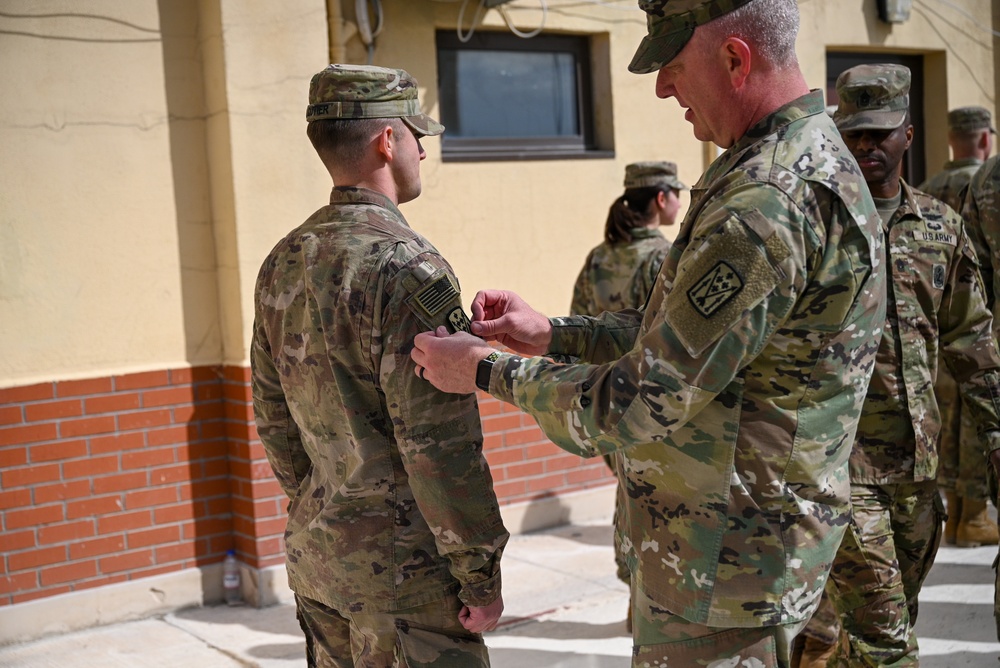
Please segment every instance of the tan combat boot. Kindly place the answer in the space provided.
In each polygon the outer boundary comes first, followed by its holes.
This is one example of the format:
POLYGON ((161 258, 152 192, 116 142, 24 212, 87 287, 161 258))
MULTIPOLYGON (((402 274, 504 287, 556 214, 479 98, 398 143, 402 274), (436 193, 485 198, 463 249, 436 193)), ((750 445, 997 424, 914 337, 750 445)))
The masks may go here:
POLYGON ((822 641, 807 636, 804 640, 802 652, 797 665, 798 668, 826 668, 836 649, 836 644, 827 645, 822 641))
POLYGON ((947 518, 944 528, 944 539, 946 544, 955 546, 957 538, 957 531, 962 512, 962 497, 959 497, 954 490, 945 490, 945 495, 947 518))
POLYGON ((983 545, 996 545, 1000 540, 1000 532, 997 525, 987 514, 986 499, 972 499, 967 497, 962 499, 962 509, 961 518, 956 533, 956 544, 960 547, 977 547, 983 545))

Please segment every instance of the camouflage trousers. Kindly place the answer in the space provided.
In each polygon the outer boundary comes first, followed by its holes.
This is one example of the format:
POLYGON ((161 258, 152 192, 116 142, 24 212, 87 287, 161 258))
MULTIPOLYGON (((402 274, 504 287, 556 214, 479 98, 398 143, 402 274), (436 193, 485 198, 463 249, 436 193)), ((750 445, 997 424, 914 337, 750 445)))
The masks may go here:
POLYGON ((805 623, 762 627, 709 627, 692 623, 667 611, 633 586, 632 590, 633 610, 633 668, 660 668, 708 666, 715 668, 723 666, 737 666, 741 668, 791 668, 791 643, 805 623))
POLYGON ((613 522, 614 526, 613 536, 614 556, 616 567, 616 574, 619 580, 629 586, 631 579, 631 572, 627 562, 626 553, 623 549, 623 543, 622 536, 627 522, 623 515, 628 501, 623 482, 620 477, 618 464, 619 452, 602 455, 606 464, 617 479, 613 522))
POLYGON ((919 665, 917 640, 913 630, 918 611, 918 594, 935 558, 941 539, 944 508, 936 482, 927 482, 878 485, 852 485, 851 499, 852 513, 851 523, 835 558, 826 591, 832 600, 849 643, 841 643, 830 665, 841 667, 874 666, 895 667, 919 665))
POLYGON ((430 604, 395 612, 357 614, 341 612, 304 597, 296 596, 297 616, 306 637, 307 668, 489 668, 488 650, 481 635, 467 632, 457 618, 463 604, 452 595, 430 604))
POLYGON ((939 444, 939 466, 937 478, 939 487, 954 492, 960 497, 981 500, 989 499, 986 475, 987 469, 980 439, 968 411, 962 410, 959 388, 947 368, 941 367, 934 389, 941 413, 942 425, 939 444))

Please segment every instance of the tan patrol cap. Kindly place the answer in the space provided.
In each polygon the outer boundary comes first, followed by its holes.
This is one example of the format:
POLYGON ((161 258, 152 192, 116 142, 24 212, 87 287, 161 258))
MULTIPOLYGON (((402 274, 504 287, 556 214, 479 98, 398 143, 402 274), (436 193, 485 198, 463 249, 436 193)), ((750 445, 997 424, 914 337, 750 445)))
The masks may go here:
POLYGON ((837 79, 836 88, 839 99, 838 107, 833 117, 834 122, 840 131, 865 129, 884 130, 894 130, 903 124, 909 107, 910 71, 907 67, 897 64, 864 64, 845 70, 837 79))
POLYGON ((996 129, 992 127, 991 113, 988 109, 978 106, 967 106, 951 110, 948 114, 948 126, 949 130, 957 132, 972 132, 987 129, 996 135, 996 129))
POLYGON ((309 103, 306 116, 309 122, 326 119, 400 118, 415 132, 423 136, 440 135, 445 127, 420 111, 417 84, 414 78, 404 70, 362 65, 332 64, 312 77, 309 93, 309 103))
POLYGON ((667 161, 651 161, 627 164, 625 171, 624 185, 625 189, 665 186, 677 190, 684 190, 688 188, 677 178, 677 167, 675 163, 667 161))
POLYGON ((639 0, 638 5, 647 15, 647 34, 640 44, 629 67, 630 72, 641 74, 655 72, 671 61, 683 48, 692 36, 695 28, 747 4, 753 0, 639 0))

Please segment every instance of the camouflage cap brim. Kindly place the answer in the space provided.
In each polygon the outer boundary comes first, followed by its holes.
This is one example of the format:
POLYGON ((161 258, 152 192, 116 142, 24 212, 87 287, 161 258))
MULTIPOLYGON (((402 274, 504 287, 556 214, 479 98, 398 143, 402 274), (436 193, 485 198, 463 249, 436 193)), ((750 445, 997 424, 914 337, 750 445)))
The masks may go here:
POLYGON ((436 136, 441 134, 446 130, 444 126, 430 117, 424 114, 401 117, 408 127, 420 136, 436 136))
POLYGON ((639 6, 647 15, 647 34, 640 44, 629 66, 630 72, 642 74, 654 72, 666 65, 678 55, 691 38, 696 27, 710 22, 747 4, 753 0, 639 0, 639 6))
POLYGON ((901 126, 906 118, 907 110, 897 111, 870 111, 848 114, 836 112, 833 117, 834 124, 841 131, 870 129, 871 130, 893 130, 901 126))
POLYGON ((694 25, 684 25, 678 30, 659 36, 648 35, 643 38, 628 68, 631 73, 644 74, 658 71, 676 57, 690 39, 694 32, 694 25))

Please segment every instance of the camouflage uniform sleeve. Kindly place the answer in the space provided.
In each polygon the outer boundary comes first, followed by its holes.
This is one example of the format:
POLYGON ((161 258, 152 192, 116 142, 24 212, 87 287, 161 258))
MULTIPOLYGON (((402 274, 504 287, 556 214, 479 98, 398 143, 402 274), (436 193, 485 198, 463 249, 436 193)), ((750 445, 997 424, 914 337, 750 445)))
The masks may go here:
POLYGON ((591 313, 592 304, 594 303, 593 292, 593 287, 590 277, 589 268, 592 260, 593 252, 588 255, 582 268, 579 273, 574 285, 573 294, 569 311, 570 315, 597 315, 591 313))
MULTIPOLYGON (((258 316, 255 320, 250 352, 251 364, 251 387, 256 427, 267 457, 281 488, 290 500, 294 497, 300 485, 308 474, 312 464, 302 444, 299 429, 291 416, 281 384, 279 375, 274 364, 262 319, 258 316)), ((259 291, 256 299, 259 304, 259 291)))
POLYGON ((643 262, 638 275, 636 289, 639 295, 643 295, 643 302, 654 286, 661 267, 669 250, 669 246, 662 248, 658 248, 648 255, 643 262))
POLYGON ((542 358, 525 359, 510 354, 495 362, 490 387, 491 394, 532 414, 548 437, 563 449, 584 456, 594 456, 641 443, 661 441, 704 409, 762 349, 779 325, 786 320, 805 285, 805 217, 792 200, 773 187, 750 184, 736 189, 706 206, 699 217, 688 247, 678 264, 676 278, 660 312, 627 353, 612 363, 597 365, 558 365, 542 358))
POLYGON ((578 316, 550 318, 550 323, 553 327, 549 353, 565 357, 569 356, 590 364, 599 364, 615 360, 633 347, 642 319, 642 311, 628 309, 617 312, 605 312, 596 317, 588 316, 578 316))
POLYGON ((417 377, 410 353, 415 335, 446 324, 450 331, 468 330, 468 320, 462 308, 458 284, 449 265, 435 253, 424 253, 408 261, 387 284, 380 311, 383 354, 379 374, 402 463, 418 509, 434 535, 438 551, 449 561, 449 568, 461 587, 459 598, 469 606, 485 606, 500 595, 500 559, 509 535, 503 526, 489 468, 482 454, 482 435, 476 395, 456 395, 439 392, 430 383, 417 377))
MULTIPOLYGON (((987 303, 995 317, 1000 314, 996 301, 1000 296, 996 294, 997 277, 995 268, 1000 265, 1000 163, 994 157, 983 166, 976 174, 965 191, 962 209, 962 217, 980 263, 980 270, 986 290, 987 303), (986 228, 990 228, 991 234, 987 234, 986 228)), ((994 330, 1000 330, 1000 324, 994 322, 994 330)))
MULTIPOLYGON (((947 282, 938 319, 942 357, 961 388, 964 408, 968 410, 982 441, 986 454, 1000 448, 1000 350, 992 331, 992 316, 987 306, 977 255, 967 234, 962 234, 958 244, 954 266, 947 282)), ((961 229, 961 221, 954 220, 955 229, 961 229)), ((949 209, 949 215, 957 219, 957 215, 949 209)))

